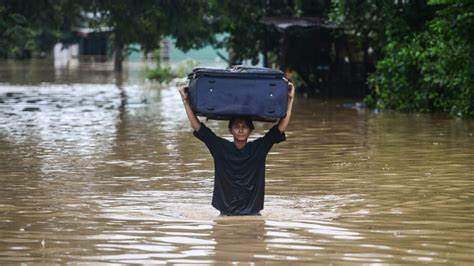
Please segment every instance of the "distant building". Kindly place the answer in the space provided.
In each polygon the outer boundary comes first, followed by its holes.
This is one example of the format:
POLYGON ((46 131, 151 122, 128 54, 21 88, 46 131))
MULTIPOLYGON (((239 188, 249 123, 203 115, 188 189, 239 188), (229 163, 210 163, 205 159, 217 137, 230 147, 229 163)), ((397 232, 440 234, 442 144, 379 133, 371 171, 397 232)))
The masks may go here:
MULTIPOLYGON (((145 57, 139 44, 132 44, 128 45, 131 51, 127 55, 127 62, 138 63, 149 60, 154 61, 153 56, 158 56, 160 62, 168 65, 173 68, 183 67, 202 66, 227 67, 228 52, 224 49, 217 49, 209 45, 199 49, 191 49, 185 52, 179 49, 175 45, 175 40, 171 38, 165 38, 161 42, 158 55, 151 53, 145 57)), ((77 43, 67 45, 60 43, 56 44, 54 48, 55 67, 69 67, 73 65, 77 65, 79 61, 94 62, 102 62, 112 60, 113 48, 110 38, 113 29, 107 28, 96 29, 90 28, 82 28, 75 31, 77 38, 77 43)), ((216 38, 224 38, 222 34, 216 38)))
POLYGON ((100 58, 106 61, 107 56, 111 54, 111 46, 109 43, 110 36, 113 31, 109 28, 92 29, 90 28, 83 28, 76 31, 75 33, 78 38, 79 50, 79 56, 87 56, 100 58))
POLYGON ((308 93, 329 97, 334 96, 364 96, 367 88, 365 83, 367 70, 372 62, 368 59, 367 52, 357 46, 343 29, 334 24, 317 17, 264 17, 260 22, 268 27, 265 40, 268 50, 276 51, 279 68, 284 71, 296 72, 299 79, 303 80, 303 85, 308 93))

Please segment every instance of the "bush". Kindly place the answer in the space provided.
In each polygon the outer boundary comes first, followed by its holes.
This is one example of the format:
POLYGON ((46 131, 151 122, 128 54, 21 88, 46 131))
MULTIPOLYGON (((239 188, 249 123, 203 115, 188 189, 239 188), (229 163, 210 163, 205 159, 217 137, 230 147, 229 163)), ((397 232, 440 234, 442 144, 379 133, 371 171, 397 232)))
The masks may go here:
POLYGON ((173 72, 174 72, 176 76, 182 78, 187 77, 188 74, 192 72, 193 69, 199 65, 199 63, 195 60, 191 59, 187 59, 179 64, 173 72))
POLYGON ((156 68, 149 70, 145 77, 148 79, 155 80, 161 82, 167 83, 171 81, 174 77, 174 75, 173 75, 170 67, 163 67, 158 65, 156 68))
POLYGON ((393 109, 401 111, 410 111, 429 112, 438 111, 447 112, 459 116, 474 117, 474 45, 471 34, 466 34, 465 30, 474 27, 474 14, 460 5, 454 5, 439 12, 437 17, 428 23, 426 30, 417 33, 413 33, 400 40, 393 40, 389 42, 384 51, 385 57, 377 63, 377 71, 369 77, 369 84, 372 90, 366 101, 369 106, 382 109, 393 109))

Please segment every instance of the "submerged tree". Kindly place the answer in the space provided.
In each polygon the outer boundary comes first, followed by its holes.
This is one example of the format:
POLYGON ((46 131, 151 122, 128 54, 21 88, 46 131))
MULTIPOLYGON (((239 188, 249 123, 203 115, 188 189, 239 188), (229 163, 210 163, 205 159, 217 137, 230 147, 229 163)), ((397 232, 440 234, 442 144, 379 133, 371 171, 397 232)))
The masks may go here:
POLYGON ((376 71, 369 80, 370 84, 373 89, 366 101, 372 106, 383 109, 394 109, 404 111, 414 111, 429 112, 438 111, 451 113, 458 116, 474 117, 474 38, 472 32, 474 25, 474 1, 457 1, 439 0, 429 2, 437 10, 433 19, 427 21, 424 30, 409 32, 402 38, 390 41, 384 48, 384 57, 378 62, 376 71))
POLYGON ((10 57, 22 59, 31 57, 33 53, 43 54, 45 55, 49 53, 54 45, 57 41, 70 42, 74 37, 71 31, 80 23, 81 17, 81 6, 75 1, 67 0, 53 1, 43 0, 37 1, 15 0, 5 0, 0 2, 0 57, 6 58, 10 57))
POLYGON ((267 64, 269 53, 278 56, 279 45, 278 38, 270 32, 261 22, 262 17, 291 17, 312 16, 325 17, 331 6, 330 1, 326 0, 297 0, 293 1, 281 0, 232 1, 230 0, 219 1, 216 0, 214 13, 219 23, 220 31, 227 33, 227 37, 218 44, 218 47, 225 47, 230 53, 229 64, 238 64, 245 60, 251 60, 252 64, 257 64, 259 61, 259 55, 263 55, 264 65, 269 65, 267 64))
POLYGON ((173 36, 176 40, 176 46, 184 50, 203 46, 214 41, 214 26, 212 17, 210 11, 211 5, 205 1, 160 1, 146 0, 142 1, 120 0, 104 0, 102 1, 92 1, 91 5, 88 9, 95 14, 95 25, 99 27, 108 27, 112 32, 112 40, 114 49, 115 65, 115 71, 122 71, 122 64, 126 47, 130 44, 139 44, 144 53, 160 48, 160 40, 165 36, 173 36))
POLYGON ((366 53, 368 46, 372 48, 378 60, 375 72, 369 76, 368 83, 372 90, 365 100, 371 107, 383 109, 394 109, 404 111, 418 111, 425 112, 442 111, 461 116, 474 116, 474 38, 472 32, 474 24, 474 2, 466 0, 396 1, 370 0, 362 1, 337 0, 334 4, 332 15, 333 19, 344 25, 346 31, 350 32, 361 45, 366 53))

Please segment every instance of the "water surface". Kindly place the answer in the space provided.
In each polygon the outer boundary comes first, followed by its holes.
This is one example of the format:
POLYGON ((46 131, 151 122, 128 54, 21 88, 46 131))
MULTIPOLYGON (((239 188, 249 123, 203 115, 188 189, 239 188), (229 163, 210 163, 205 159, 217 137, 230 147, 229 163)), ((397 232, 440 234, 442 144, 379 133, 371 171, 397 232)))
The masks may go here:
MULTIPOLYGON (((61 262, 162 263, 276 262, 280 261, 334 263, 364 262, 369 263, 473 263, 474 235, 474 122, 437 115, 388 113, 376 113, 348 106, 351 100, 326 101, 296 98, 293 120, 288 129, 286 142, 274 146, 267 161, 267 171, 265 209, 260 217, 220 217, 210 204, 213 184, 213 162, 205 146, 193 137, 176 88, 149 83, 141 79, 142 68, 130 66, 123 77, 112 74, 109 65, 87 64, 72 70, 56 70, 47 64, 2 62, 0 69, 0 253, 0 263, 25 262, 48 263, 61 262)), ((225 122, 207 121, 207 125, 220 135, 229 137, 225 122)), ((261 136, 272 125, 256 124, 255 137, 261 136)))

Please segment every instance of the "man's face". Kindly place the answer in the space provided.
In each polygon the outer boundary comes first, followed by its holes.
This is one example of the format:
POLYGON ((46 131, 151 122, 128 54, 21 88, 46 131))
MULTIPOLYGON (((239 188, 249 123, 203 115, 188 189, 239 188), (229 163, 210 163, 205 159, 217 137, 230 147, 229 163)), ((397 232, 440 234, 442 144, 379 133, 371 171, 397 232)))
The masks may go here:
POLYGON ((252 130, 251 130, 245 122, 246 121, 242 120, 239 119, 234 122, 231 129, 230 128, 230 132, 233 136, 235 141, 236 140, 241 141, 246 141, 248 138, 252 130))

